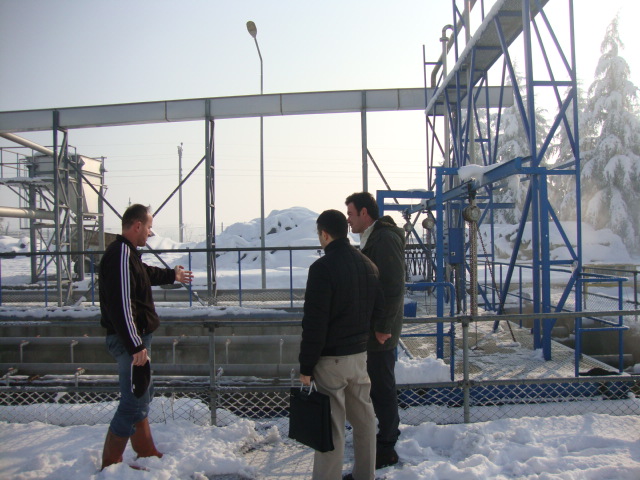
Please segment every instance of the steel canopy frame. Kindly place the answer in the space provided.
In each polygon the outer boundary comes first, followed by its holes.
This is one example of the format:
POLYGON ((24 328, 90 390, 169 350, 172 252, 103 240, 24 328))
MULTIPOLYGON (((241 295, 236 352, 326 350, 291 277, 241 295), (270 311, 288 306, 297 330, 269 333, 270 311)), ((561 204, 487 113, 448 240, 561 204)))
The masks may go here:
MULTIPOLYGON (((214 123, 216 119, 331 113, 359 112, 363 118, 363 158, 367 156, 366 141, 366 112, 423 110, 425 105, 425 88, 408 89, 393 89, 273 94, 138 103, 4 112, 0 112, 0 136, 12 141, 24 144, 31 143, 12 134, 17 132, 40 131, 53 131, 54 189, 52 203, 55 225, 54 243, 58 251, 69 251, 70 245, 62 245, 64 239, 69 238, 69 223, 73 217, 68 201, 71 186, 68 181, 70 168, 76 168, 69 160, 67 150, 69 130, 82 128, 191 121, 205 121, 205 155, 198 164, 205 163, 206 201, 206 244, 210 253, 207 258, 208 301, 214 304, 216 295, 215 248, 215 174, 214 123), (63 134, 62 146, 58 139, 59 133, 63 134)), ((54 256, 57 261, 56 278, 59 305, 64 305, 61 287, 64 277, 72 284, 71 258, 67 253, 54 256)), ((104 191, 97 192, 101 201, 114 211, 116 215, 121 216, 104 196, 104 191)), ((486 98, 494 102, 500 91, 493 88, 486 98)), ((155 213, 159 212, 177 190, 173 191, 155 213)), ((363 165, 363 183, 366 183, 366 169, 363 165)), ((190 173, 181 184, 189 178, 190 173)))
MULTIPOLYGON (((471 39, 467 38, 463 52, 459 53, 463 38, 460 31, 470 29, 468 11, 461 12, 456 0, 452 0, 453 22, 452 31, 458 33, 446 42, 455 59, 455 64, 449 73, 441 60, 434 70, 443 67, 438 88, 427 103, 427 139, 432 138, 427 153, 428 168, 436 172, 434 184, 429 186, 436 196, 423 202, 422 207, 435 213, 437 229, 435 262, 437 269, 437 281, 449 281, 453 270, 462 293, 466 280, 461 267, 447 263, 447 247, 451 230, 466 227, 461 212, 471 197, 485 200, 480 221, 490 224, 491 250, 488 255, 492 264, 495 259, 493 209, 505 207, 494 202, 494 189, 498 181, 512 175, 522 175, 528 182, 527 194, 518 228, 518 233, 509 263, 507 277, 496 302, 494 288, 479 286, 487 308, 505 313, 505 301, 521 248, 524 231, 530 225, 532 238, 533 306, 535 314, 567 309, 567 300, 573 293, 575 311, 580 311, 582 303, 580 281, 582 266, 582 249, 580 187, 580 164, 573 0, 567 0, 568 18, 553 19, 571 27, 568 40, 561 44, 545 11, 547 0, 498 0, 485 16, 483 1, 474 6, 482 8, 482 23, 471 39), (485 93, 490 69, 502 58, 501 88, 512 85, 515 104, 527 134, 528 158, 507 161, 483 175, 483 182, 461 182, 458 174, 461 167, 475 164, 487 168, 499 164, 498 149, 503 103, 494 114, 485 106, 480 107, 477 102, 485 93), (570 239, 548 199, 547 180, 555 175, 569 175, 575 179, 577 225, 575 238, 570 239), (560 169, 550 168, 549 144, 560 128, 564 129, 571 145, 575 162, 560 169), (536 131, 536 95, 544 90, 550 91, 557 104, 558 110, 547 131, 536 131), (570 267, 571 276, 557 305, 551 305, 551 269, 559 265, 570 267), (567 257, 550 261, 550 226, 557 229, 566 247, 567 257), (516 75, 510 48, 518 36, 523 38, 521 56, 524 60, 525 74, 521 82, 516 75), (442 103, 447 114, 444 126, 437 126, 435 106, 442 103), (444 159, 440 166, 435 160, 438 147, 444 159), (534 53, 542 57, 542 62, 534 63, 534 53), (486 293, 490 290, 494 291, 491 302, 486 293), (552 63, 550 53, 561 60, 552 63), (477 147, 481 158, 475 159, 477 147), (443 152, 442 145, 450 146, 443 152)), ((551 359, 551 329, 555 321, 547 318, 534 324, 534 348, 541 348, 545 359, 551 359)), ((509 95, 504 90, 499 96, 501 102, 509 95)), ((438 296, 438 305, 444 304, 444 296, 438 296)))

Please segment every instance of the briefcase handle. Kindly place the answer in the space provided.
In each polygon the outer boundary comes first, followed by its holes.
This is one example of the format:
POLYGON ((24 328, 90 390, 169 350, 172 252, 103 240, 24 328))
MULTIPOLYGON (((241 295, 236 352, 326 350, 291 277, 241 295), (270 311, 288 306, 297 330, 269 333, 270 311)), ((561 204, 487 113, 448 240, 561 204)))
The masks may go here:
MULTIPOLYGON (((309 395, 315 390, 317 393, 317 387, 314 380, 311 380, 309 387, 309 390, 308 395, 309 395)), ((305 387, 305 385, 301 383, 300 390, 301 391, 303 391, 305 387)))

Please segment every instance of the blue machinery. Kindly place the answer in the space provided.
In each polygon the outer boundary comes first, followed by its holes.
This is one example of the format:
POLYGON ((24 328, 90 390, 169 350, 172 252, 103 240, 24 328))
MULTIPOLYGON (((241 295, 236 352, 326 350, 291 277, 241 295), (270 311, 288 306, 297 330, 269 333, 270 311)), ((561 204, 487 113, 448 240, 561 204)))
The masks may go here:
MULTIPOLYGON (((427 136, 427 189, 419 191, 378 191, 377 200, 381 210, 401 211, 407 222, 406 228, 426 253, 435 284, 438 317, 444 316, 447 299, 446 283, 454 282, 459 312, 464 310, 467 286, 470 290, 470 315, 477 314, 476 298, 480 297, 486 310, 505 314, 505 303, 523 244, 523 234, 530 231, 532 307, 534 313, 581 311, 583 282, 592 281, 582 274, 582 256, 578 114, 573 0, 558 0, 552 3, 565 3, 566 14, 549 18, 544 10, 548 0, 498 0, 487 13, 483 1, 459 2, 452 0, 453 24, 443 28, 443 52, 438 62, 424 62, 427 136), (513 208, 514 204, 499 203, 496 194, 501 182, 515 175, 526 185, 526 194, 505 281, 499 289, 494 279, 483 284, 478 281, 476 267, 478 256, 483 256, 492 264, 495 260, 494 212, 500 208, 513 208), (502 117, 511 85, 513 89, 514 104, 528 140, 528 155, 505 160, 497 157, 502 117), (575 230, 570 234, 564 227, 549 200, 547 184, 560 176, 569 177, 575 186, 575 230), (562 129, 570 142, 573 161, 559 166, 554 165, 549 149, 552 140, 562 129), (536 98, 544 93, 554 100, 557 110, 548 127, 541 128, 536 122, 536 98), (569 278, 560 298, 553 304, 551 293, 551 273, 558 269, 568 272, 569 278), (566 257, 550 260, 550 228, 556 228, 566 247, 566 257), (423 224, 430 237, 435 230, 435 252, 431 241, 422 242, 410 222, 412 214, 426 214, 423 224), (501 92, 499 106, 491 106, 488 98, 489 74, 498 71, 501 92), (477 227, 488 225, 490 249, 481 255, 477 251, 477 227), (480 16, 481 24, 472 38, 468 32, 472 10, 480 16), (569 29, 569 36, 555 35, 554 25, 569 29), (524 70, 523 78, 516 75, 515 56, 524 70), (427 69, 433 65, 430 89, 427 83, 427 69), (447 72, 447 60, 453 57, 454 67, 447 72), (465 169, 472 172, 471 177, 463 176, 465 169), (446 113, 443 117, 436 116, 436 110, 446 113), (465 3, 464 11, 459 8, 458 3, 465 3), (396 203, 385 203, 392 197, 396 203)), ((545 360, 551 360, 551 331, 556 319, 546 318, 533 322, 534 349, 542 349, 545 360)), ((605 325, 596 331, 613 330, 618 332, 622 350, 622 320, 616 322, 601 321, 605 325)), ((576 321, 576 359, 580 354, 581 319, 576 321)), ((445 334, 439 324, 437 354, 443 356, 442 344, 445 334)))

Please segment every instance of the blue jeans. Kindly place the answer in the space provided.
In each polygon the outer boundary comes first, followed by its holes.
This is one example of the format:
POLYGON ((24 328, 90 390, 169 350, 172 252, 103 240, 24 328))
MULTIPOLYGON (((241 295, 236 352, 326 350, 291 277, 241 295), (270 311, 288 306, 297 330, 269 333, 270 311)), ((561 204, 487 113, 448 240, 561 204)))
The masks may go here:
MULTIPOLYGON (((127 352, 118 336, 115 334, 106 336, 106 343, 109 353, 116 359, 118 366, 119 384, 121 396, 119 404, 115 414, 110 424, 110 428, 112 433, 120 437, 131 437, 135 431, 135 424, 143 420, 148 416, 149 410, 149 405, 153 397, 154 390, 152 380, 147 390, 139 399, 131 392, 131 370, 132 356, 127 352)), ((148 334, 141 337, 149 355, 151 345, 152 335, 148 334)))

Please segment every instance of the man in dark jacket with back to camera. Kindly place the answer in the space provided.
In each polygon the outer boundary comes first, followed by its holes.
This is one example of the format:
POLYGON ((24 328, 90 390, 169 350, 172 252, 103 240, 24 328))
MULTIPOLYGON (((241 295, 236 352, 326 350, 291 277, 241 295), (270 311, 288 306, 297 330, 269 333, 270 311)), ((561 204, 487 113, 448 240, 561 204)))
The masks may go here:
POLYGON ((300 351, 300 381, 308 386, 313 378, 319 391, 330 396, 334 450, 323 453, 316 451, 314 457, 313 480, 341 480, 342 475, 345 435, 345 418, 353 426, 353 441, 355 453, 353 472, 343 477, 358 480, 373 480, 375 475, 375 417, 370 398, 370 381, 366 369, 366 348, 372 325, 382 314, 384 300, 378 280, 378 271, 374 264, 349 243, 347 218, 338 210, 327 210, 317 218, 317 229, 321 245, 325 251, 325 255, 313 263, 309 269, 305 298, 300 351))
POLYGON ((381 319, 374 324, 374 329, 368 343, 367 369, 371 380, 371 397, 378 422, 376 469, 396 464, 398 457, 395 447, 399 434, 399 416, 395 374, 395 351, 399 341, 404 311, 404 290, 406 273, 404 254, 405 240, 404 231, 396 225, 392 218, 388 216, 380 217, 377 202, 369 192, 361 192, 350 195, 346 200, 348 222, 353 233, 360 233, 360 249, 378 268, 385 301, 384 313, 381 319))
POLYGON ((153 397, 153 386, 150 376, 149 356, 152 334, 158 327, 160 321, 154 307, 151 286, 177 282, 188 283, 192 281, 192 273, 177 265, 176 269, 152 267, 143 263, 137 247, 145 247, 148 237, 153 235, 151 230, 153 219, 148 207, 138 204, 128 207, 122 218, 122 233, 107 248, 99 266, 99 292, 101 315, 101 324, 107 331, 106 342, 109 352, 117 360, 121 398, 106 437, 103 451, 102 468, 121 462, 129 438, 138 457, 163 456, 155 447, 148 422, 149 404, 153 397), (142 371, 143 380, 136 391, 132 384, 132 376, 136 376, 133 366, 142 371))

